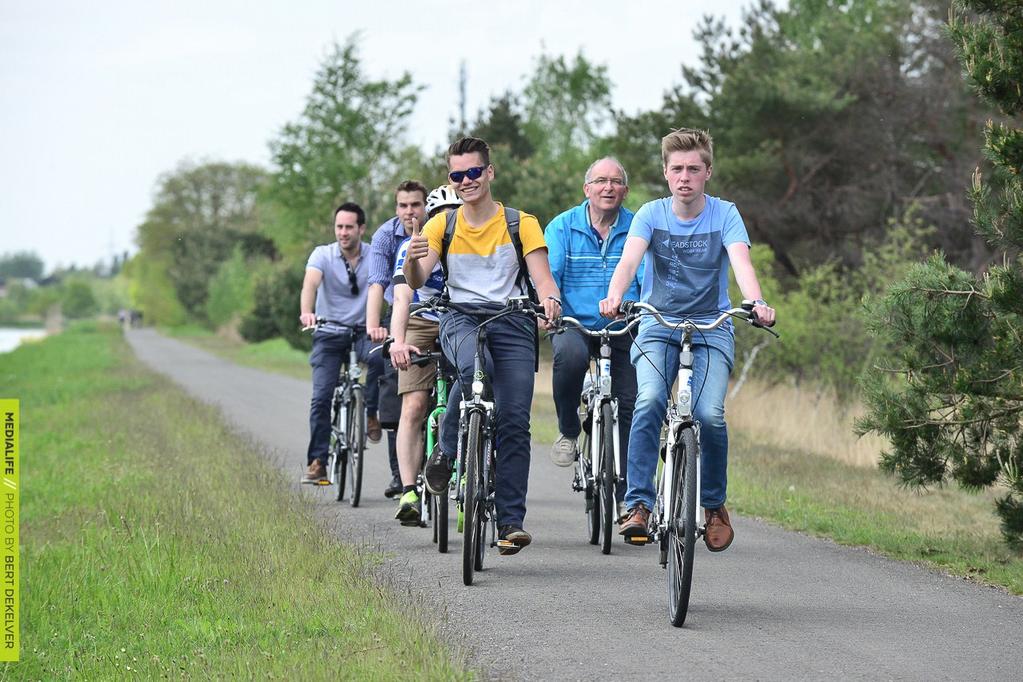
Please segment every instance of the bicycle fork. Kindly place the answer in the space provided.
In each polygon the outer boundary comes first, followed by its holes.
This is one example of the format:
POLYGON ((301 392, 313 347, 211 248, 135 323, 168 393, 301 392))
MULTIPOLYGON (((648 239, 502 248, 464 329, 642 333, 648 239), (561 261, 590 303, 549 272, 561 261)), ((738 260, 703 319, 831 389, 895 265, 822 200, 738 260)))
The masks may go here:
MULTIPOLYGON (((692 385, 694 356, 688 338, 684 338, 679 359, 678 388, 675 404, 671 406, 668 414, 670 427, 668 430, 662 479, 661 507, 658 511, 661 521, 657 531, 663 534, 671 517, 671 509, 675 495, 678 491, 674 491, 674 467, 678 465, 673 455, 679 432, 683 426, 692 425, 697 445, 699 446, 699 424, 692 416, 692 385)), ((698 452, 686 454, 696 457, 696 497, 698 503, 701 498, 701 459, 698 452)), ((696 504, 696 516, 697 538, 705 532, 702 504, 696 504)))

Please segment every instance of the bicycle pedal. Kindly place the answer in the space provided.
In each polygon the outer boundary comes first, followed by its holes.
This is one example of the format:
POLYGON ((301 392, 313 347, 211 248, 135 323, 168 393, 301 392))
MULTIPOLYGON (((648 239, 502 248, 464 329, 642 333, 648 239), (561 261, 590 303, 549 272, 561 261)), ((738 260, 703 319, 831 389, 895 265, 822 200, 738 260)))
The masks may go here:
POLYGON ((634 535, 632 536, 624 536, 624 543, 632 545, 641 546, 652 543, 653 539, 652 536, 646 535, 634 535))
POLYGON ((317 485, 322 486, 329 486, 333 484, 328 480, 322 480, 317 482, 317 485))

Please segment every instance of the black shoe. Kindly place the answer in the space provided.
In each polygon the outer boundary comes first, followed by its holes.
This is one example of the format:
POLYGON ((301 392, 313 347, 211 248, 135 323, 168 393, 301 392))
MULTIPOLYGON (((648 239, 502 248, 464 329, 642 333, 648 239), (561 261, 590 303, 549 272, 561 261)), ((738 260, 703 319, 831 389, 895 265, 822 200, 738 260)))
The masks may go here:
POLYGON ((394 476, 384 492, 384 496, 389 499, 403 492, 403 486, 400 480, 397 476, 394 476))
POLYGON ((452 462, 437 449, 427 462, 424 471, 425 484, 428 491, 434 495, 441 495, 446 494, 451 477, 452 467, 452 462))
POLYGON ((531 535, 522 529, 511 525, 505 525, 500 528, 497 546, 499 550, 499 554, 503 556, 514 555, 531 543, 531 535))

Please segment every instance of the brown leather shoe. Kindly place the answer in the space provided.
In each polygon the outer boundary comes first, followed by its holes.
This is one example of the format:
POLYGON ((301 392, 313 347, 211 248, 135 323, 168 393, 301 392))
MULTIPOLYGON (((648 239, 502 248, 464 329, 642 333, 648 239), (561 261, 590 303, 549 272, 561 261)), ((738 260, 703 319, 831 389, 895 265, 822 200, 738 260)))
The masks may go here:
POLYGON ((376 443, 380 442, 382 435, 382 429, 378 417, 374 416, 367 417, 367 438, 372 443, 376 443))
POLYGON ((648 528, 650 516, 650 512, 641 502, 628 511, 620 525, 619 534, 627 538, 649 536, 648 528))
POLYGON ((723 506, 718 509, 704 509, 706 517, 706 531, 704 537, 707 548, 713 552, 723 551, 729 547, 734 537, 734 532, 731 526, 726 508, 723 506))
POLYGON ((317 485, 322 483, 328 481, 325 465, 318 459, 314 459, 309 465, 305 473, 301 479, 301 484, 310 484, 317 485))

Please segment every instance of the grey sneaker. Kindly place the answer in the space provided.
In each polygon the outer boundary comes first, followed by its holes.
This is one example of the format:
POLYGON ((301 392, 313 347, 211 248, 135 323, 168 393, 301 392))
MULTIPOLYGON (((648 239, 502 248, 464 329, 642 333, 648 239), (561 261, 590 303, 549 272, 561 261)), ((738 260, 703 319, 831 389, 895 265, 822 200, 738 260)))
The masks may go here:
POLYGON ((558 438, 553 444, 550 455, 552 462, 559 467, 567 467, 572 466, 576 458, 576 441, 560 434, 558 438))

